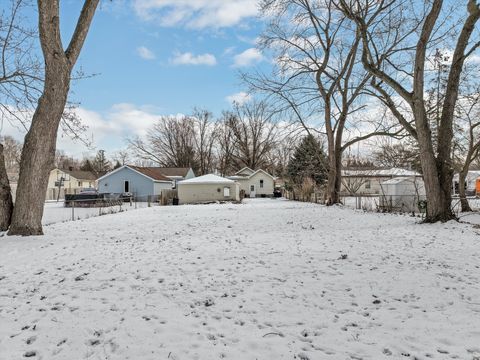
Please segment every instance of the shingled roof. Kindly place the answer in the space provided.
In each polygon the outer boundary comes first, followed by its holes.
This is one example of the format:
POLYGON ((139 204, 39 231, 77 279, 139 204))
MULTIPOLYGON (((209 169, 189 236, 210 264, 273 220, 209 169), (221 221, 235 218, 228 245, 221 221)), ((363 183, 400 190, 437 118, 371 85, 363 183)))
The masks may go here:
POLYGON ((141 167, 129 165, 127 166, 134 170, 135 170, 155 180, 160 181, 171 181, 163 172, 163 168, 155 167, 141 167))

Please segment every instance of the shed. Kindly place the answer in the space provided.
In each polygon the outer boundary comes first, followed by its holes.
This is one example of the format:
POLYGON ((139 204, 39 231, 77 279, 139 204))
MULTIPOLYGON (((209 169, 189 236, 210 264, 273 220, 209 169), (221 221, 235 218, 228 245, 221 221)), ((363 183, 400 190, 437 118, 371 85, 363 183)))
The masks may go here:
POLYGON ((208 174, 202 176, 185 180, 178 182, 178 196, 180 204, 191 203, 204 203, 218 201, 239 201, 239 185, 236 181, 218 176, 213 174, 208 174))
POLYGON ((423 180, 417 177, 398 177, 382 182, 381 185, 382 192, 380 198, 380 207, 384 209, 407 212, 419 212, 418 203, 421 200, 426 200, 426 194, 423 180))

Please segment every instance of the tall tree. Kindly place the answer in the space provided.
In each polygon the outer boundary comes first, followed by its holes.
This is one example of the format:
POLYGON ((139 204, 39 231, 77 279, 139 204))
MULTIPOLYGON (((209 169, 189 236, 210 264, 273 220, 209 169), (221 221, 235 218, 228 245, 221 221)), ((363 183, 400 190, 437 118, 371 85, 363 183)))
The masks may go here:
POLYGON ((276 145, 277 127, 272 118, 274 114, 265 102, 261 101, 251 101, 243 104, 235 104, 233 113, 228 122, 230 127, 233 140, 233 150, 232 154, 234 162, 238 168, 247 166, 253 169, 265 168, 269 166, 269 155, 276 145))
POLYGON ((173 116, 162 116, 152 127, 145 140, 138 137, 129 141, 129 145, 139 159, 151 161, 165 167, 191 167, 196 171, 195 134, 195 123, 192 117, 188 116, 183 116, 179 117, 173 116))
POLYGON ((278 109, 284 109, 291 114, 291 118, 302 125, 309 133, 320 131, 326 135, 329 169, 326 193, 326 202, 330 205, 340 202, 342 156, 343 152, 355 143, 376 135, 390 135, 390 129, 384 127, 381 122, 366 133, 354 135, 356 126, 351 115, 364 107, 361 100, 370 77, 359 63, 361 39, 358 32, 351 26, 351 22, 337 9, 337 0, 263 0, 261 4, 262 11, 270 21, 262 36, 261 45, 264 50, 273 52, 276 61, 274 75, 257 74, 244 77, 254 88, 270 95, 278 105, 278 109), (313 122, 317 123, 317 128, 309 124, 313 122))
MULTIPOLYGON (((42 74, 41 66, 32 49, 36 39, 36 30, 31 28, 22 16, 23 11, 28 4, 26 0, 9 0, 8 4, 0 14, 0 114, 2 121, 16 122, 16 126, 27 128, 28 124, 28 110, 38 97, 40 93, 42 74)), ((12 142, 10 137, 4 136, 0 142, 0 197, 1 201, 0 206, 0 230, 5 231, 9 228, 13 206, 10 184, 7 175, 7 170, 11 171, 12 164, 8 164, 10 160, 8 152, 11 148, 12 142)), ((18 164, 15 165, 17 171, 18 164)))
POLYGON ((215 156, 214 147, 216 143, 217 131, 217 124, 213 120, 213 116, 211 112, 203 109, 194 109, 192 116, 194 124, 194 134, 195 132, 194 141, 196 158, 196 162, 198 169, 198 174, 203 175, 211 172, 214 170, 215 160, 215 156))
POLYGON ((480 45, 475 29, 480 16, 480 4, 473 0, 468 0, 463 5, 455 4, 456 11, 450 7, 452 3, 445 3, 441 0, 431 0, 423 2, 406 0, 339 0, 342 11, 355 22, 362 41, 362 64, 373 78, 372 84, 379 96, 404 128, 418 143, 428 204, 426 218, 426 222, 446 221, 455 217, 451 209, 452 179, 453 175, 452 152, 454 116, 458 95, 460 80, 466 59, 474 53, 480 45), (438 140, 435 145, 427 110, 425 85, 430 75, 426 68, 427 59, 434 56, 435 49, 440 47, 454 50, 448 69, 447 81, 441 103, 438 126, 438 140), (457 18, 458 10, 463 10, 457 18), (406 114, 404 107, 409 110, 406 114))
POLYGON ((111 165, 105 155, 105 150, 98 150, 98 151, 92 164, 94 170, 98 175, 102 175, 109 171, 111 169, 111 165))
POLYGON ((299 185, 307 178, 312 179, 317 186, 322 184, 327 180, 328 174, 328 161, 324 153, 321 141, 310 134, 304 137, 303 138, 296 148, 288 164, 287 170, 289 178, 292 179, 293 183, 299 185))
POLYGON ((43 234, 41 222, 44 206, 44 195, 47 188, 49 172, 53 165, 55 154, 55 149, 58 129, 64 112, 70 85, 71 74, 85 40, 98 4, 99 0, 85 0, 80 15, 68 46, 64 49, 61 37, 59 0, 38 0, 39 28, 39 38, 44 59, 45 73, 44 86, 31 122, 29 130, 25 138, 21 160, 17 195, 10 228, 8 235, 38 235, 43 234))

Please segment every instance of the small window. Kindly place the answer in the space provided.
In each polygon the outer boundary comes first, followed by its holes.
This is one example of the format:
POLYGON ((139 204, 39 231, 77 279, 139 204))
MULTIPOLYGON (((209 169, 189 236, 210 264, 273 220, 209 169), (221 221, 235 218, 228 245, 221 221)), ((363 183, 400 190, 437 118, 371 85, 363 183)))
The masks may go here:
POLYGON ((253 185, 250 186, 250 191, 255 191, 255 186, 253 185))
POLYGON ((129 182, 130 181, 124 181, 124 192, 126 193, 130 191, 129 182))
POLYGON ((228 187, 224 187, 224 197, 230 197, 230 188, 228 187))
POLYGON ((260 188, 263 188, 264 186, 264 180, 262 180, 264 179, 260 180, 260 188))
POLYGON ((371 184, 370 180, 367 180, 365 183, 365 189, 370 189, 371 188, 371 184))
POLYGON ((79 188, 80 186, 81 188, 82 184, 79 180, 78 185, 79 188))

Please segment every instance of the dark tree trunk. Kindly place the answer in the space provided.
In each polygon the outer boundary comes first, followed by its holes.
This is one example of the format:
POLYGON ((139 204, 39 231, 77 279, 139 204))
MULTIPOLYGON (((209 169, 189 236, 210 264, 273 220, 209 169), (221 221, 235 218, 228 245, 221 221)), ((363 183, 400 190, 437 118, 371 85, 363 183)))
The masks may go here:
POLYGON ((39 235, 43 234, 41 222, 43 214, 45 198, 48 182, 49 172, 53 168, 57 135, 58 129, 66 103, 70 84, 70 75, 85 40, 99 0, 85 0, 79 19, 67 49, 63 49, 60 33, 60 17, 59 0, 37 0, 39 17, 39 36, 45 63, 45 79, 43 91, 36 108, 29 131, 26 136, 22 152, 16 200, 11 223, 8 235, 39 235))
POLYGON ((470 206, 466 197, 466 194, 465 183, 468 171, 468 167, 466 172, 462 170, 459 174, 459 185, 458 187, 460 200, 461 208, 461 212, 471 212, 472 210, 470 206))
POLYGON ((340 203, 341 176, 341 170, 342 166, 341 162, 342 158, 342 152, 337 150, 331 151, 329 155, 329 165, 328 174, 326 195, 325 200, 326 205, 332 205, 340 203))
POLYGON ((0 231, 4 231, 8 230, 11 220, 13 208, 13 204, 11 190, 6 170, 4 156, 4 149, 2 144, 0 144, 0 231))
POLYGON ((43 235, 41 221, 42 218, 49 174, 54 165, 55 150, 58 128, 66 102, 69 86, 70 75, 67 64, 59 64, 57 69, 47 79, 44 92, 41 97, 33 117, 31 126, 26 136, 21 158, 18 188, 11 226, 8 235, 43 235))

